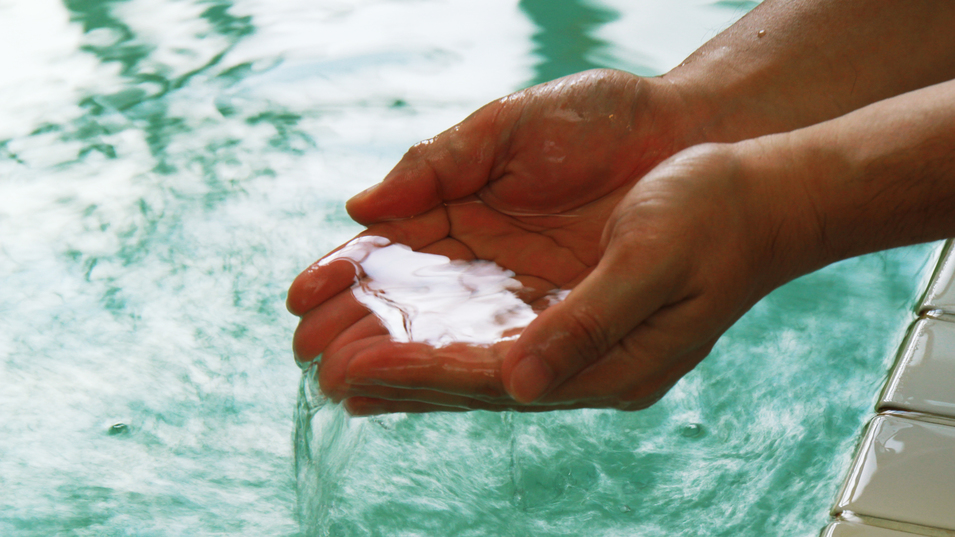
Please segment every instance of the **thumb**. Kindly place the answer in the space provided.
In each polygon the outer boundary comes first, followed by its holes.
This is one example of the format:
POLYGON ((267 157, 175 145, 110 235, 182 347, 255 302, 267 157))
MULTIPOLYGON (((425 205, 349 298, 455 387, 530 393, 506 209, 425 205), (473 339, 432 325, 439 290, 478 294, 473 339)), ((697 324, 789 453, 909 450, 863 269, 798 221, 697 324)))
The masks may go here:
POLYGON ((508 353, 502 366, 502 379, 506 390, 514 399, 522 403, 533 402, 562 384, 566 380, 598 361, 648 317, 665 305, 670 296, 675 277, 660 267, 651 267, 647 261, 634 263, 632 254, 613 255, 608 251, 595 270, 576 286, 565 300, 543 311, 524 331, 508 353))
POLYGON ((381 182, 350 199, 346 205, 349 215, 356 221, 365 225, 388 220, 407 218, 426 212, 444 202, 474 194, 489 182, 492 169, 496 160, 499 141, 507 135, 501 121, 503 102, 497 101, 484 106, 460 123, 435 137, 417 144, 410 148, 398 163, 381 182))

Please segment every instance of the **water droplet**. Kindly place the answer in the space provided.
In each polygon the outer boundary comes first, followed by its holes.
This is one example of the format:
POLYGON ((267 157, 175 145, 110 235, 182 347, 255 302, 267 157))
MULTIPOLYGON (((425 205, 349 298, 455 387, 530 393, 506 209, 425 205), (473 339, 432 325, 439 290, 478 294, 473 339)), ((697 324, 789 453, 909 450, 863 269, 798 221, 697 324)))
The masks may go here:
POLYGON ((757 37, 759 38, 763 38, 766 34, 766 30, 759 30, 757 33, 757 37))
POLYGON ((682 426, 680 430, 680 434, 684 437, 689 438, 698 438, 704 434, 704 429, 702 425, 696 423, 693 423, 682 426))
POLYGON ((120 435, 129 433, 129 428, 127 424, 123 423, 116 423, 111 426, 108 431, 108 435, 120 435))

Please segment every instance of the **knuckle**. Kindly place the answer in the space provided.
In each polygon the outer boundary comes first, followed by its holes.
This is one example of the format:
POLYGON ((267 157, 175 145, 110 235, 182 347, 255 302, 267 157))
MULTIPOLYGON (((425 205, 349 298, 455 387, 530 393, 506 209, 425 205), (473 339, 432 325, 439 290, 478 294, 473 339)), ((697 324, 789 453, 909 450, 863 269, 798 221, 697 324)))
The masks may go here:
POLYGON ((580 367, 588 365, 594 362, 610 349, 611 343, 607 328, 601 317, 589 308, 574 308, 568 317, 569 324, 568 331, 571 338, 571 362, 567 365, 580 367))
POLYGON ((318 350, 310 338, 311 334, 300 323, 293 335, 293 342, 292 347, 294 356, 296 361, 304 363, 312 361, 322 351, 319 348, 318 350))
POLYGON ((405 155, 407 158, 414 159, 420 158, 428 153, 434 141, 434 137, 429 139, 423 140, 411 146, 407 151, 405 155))

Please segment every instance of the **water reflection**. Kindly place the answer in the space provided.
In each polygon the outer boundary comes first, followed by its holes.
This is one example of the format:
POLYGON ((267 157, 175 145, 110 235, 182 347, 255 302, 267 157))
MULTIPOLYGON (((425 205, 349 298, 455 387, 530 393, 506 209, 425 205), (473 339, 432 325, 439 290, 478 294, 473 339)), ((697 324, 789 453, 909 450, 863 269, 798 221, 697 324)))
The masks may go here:
POLYGON ((535 74, 532 84, 537 84, 580 71, 607 66, 594 59, 611 48, 608 43, 592 36, 595 29, 618 18, 620 13, 609 8, 596 6, 585 0, 522 0, 519 7, 540 29, 531 37, 536 45, 534 51, 540 59, 535 68, 535 74))
POLYGON ((322 264, 343 260, 351 262, 362 276, 351 289, 355 298, 377 316, 394 340, 404 342, 422 342, 437 347, 459 342, 480 345, 489 345, 514 336, 536 317, 536 313, 516 295, 522 286, 511 272, 489 261, 451 261, 447 256, 415 252, 403 244, 392 244, 384 237, 365 236, 354 240, 333 255, 323 260, 322 264))
MULTIPOLYGON (((235 15, 233 3, 221 1, 175 7, 153 6, 126 0, 64 0, 72 21, 81 23, 87 39, 81 50, 92 54, 104 64, 119 63, 123 86, 109 93, 89 95, 79 103, 86 112, 63 135, 64 140, 82 142, 79 158, 96 151, 111 159, 117 157, 115 148, 99 139, 128 128, 142 129, 151 154, 156 159, 155 172, 166 174, 175 173, 184 164, 197 164, 208 172, 204 175, 215 183, 215 174, 210 171, 219 159, 202 157, 202 151, 187 163, 176 163, 168 155, 167 148, 174 137, 191 131, 190 119, 171 109, 170 94, 186 87, 197 77, 224 92, 252 70, 249 64, 219 65, 223 58, 244 38, 256 32, 250 15, 235 15), (156 42, 155 27, 141 24, 151 15, 181 27, 168 30, 175 36, 171 43, 156 42), (137 34, 136 22, 143 26, 137 34)), ((311 145, 311 139, 294 129, 301 117, 284 110, 254 111, 246 117, 234 118, 253 126, 266 123, 276 131, 270 146, 293 151, 298 147, 311 145)), ((224 100, 218 98, 217 109, 224 118, 230 118, 237 111, 224 100)), ((214 157, 221 148, 209 147, 205 153, 214 157)), ((215 184, 213 190, 225 190, 226 186, 215 184)))

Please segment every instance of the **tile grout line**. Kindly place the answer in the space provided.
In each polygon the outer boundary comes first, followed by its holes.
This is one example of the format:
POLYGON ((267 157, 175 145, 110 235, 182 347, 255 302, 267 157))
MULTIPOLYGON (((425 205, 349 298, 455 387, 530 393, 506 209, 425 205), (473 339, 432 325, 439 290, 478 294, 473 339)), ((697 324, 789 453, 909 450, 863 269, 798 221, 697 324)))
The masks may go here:
POLYGON ((909 523, 866 515, 859 515, 850 511, 845 511, 833 518, 832 522, 836 522, 840 521, 850 523, 858 524, 875 528, 883 529, 901 532, 915 536, 936 537, 951 537, 955 536, 955 531, 909 523))
POLYGON ((830 523, 821 531, 821 537, 830 537, 833 533, 833 526, 837 521, 931 537, 955 537, 955 530, 922 525, 868 515, 861 515, 848 510, 836 511, 841 500, 848 492, 856 467, 862 463, 861 458, 867 444, 871 443, 869 437, 870 429, 879 417, 892 417, 944 426, 955 430, 955 418, 924 412, 893 408, 889 405, 881 405, 882 401, 895 377, 895 370, 902 365, 906 351, 916 333, 915 328, 920 321, 932 320, 948 325, 955 326, 955 310, 929 304, 937 295, 937 289, 955 281, 955 269, 951 268, 955 261, 955 239, 948 239, 942 249, 934 271, 921 297, 916 319, 909 326, 905 337, 900 344, 888 376, 881 390, 875 414, 862 430, 852 462, 831 510, 830 523))

